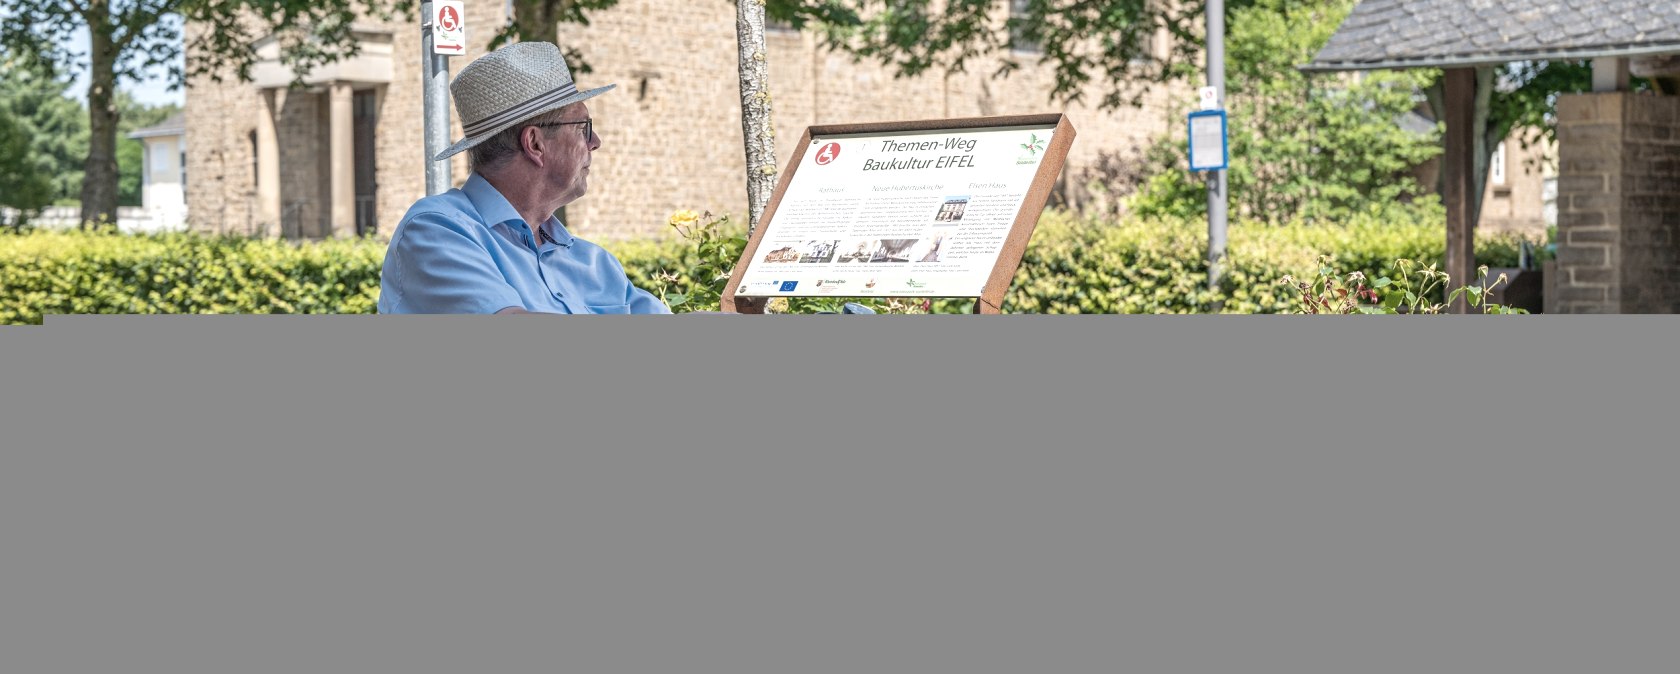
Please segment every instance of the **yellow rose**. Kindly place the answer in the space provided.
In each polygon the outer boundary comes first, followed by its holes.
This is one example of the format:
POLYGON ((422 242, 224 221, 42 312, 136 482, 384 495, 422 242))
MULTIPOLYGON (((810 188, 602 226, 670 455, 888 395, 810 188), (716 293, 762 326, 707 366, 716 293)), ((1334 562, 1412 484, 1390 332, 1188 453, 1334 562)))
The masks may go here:
POLYGON ((680 210, 672 213, 667 222, 673 227, 686 228, 691 228, 699 224, 700 215, 696 211, 690 210, 680 210))

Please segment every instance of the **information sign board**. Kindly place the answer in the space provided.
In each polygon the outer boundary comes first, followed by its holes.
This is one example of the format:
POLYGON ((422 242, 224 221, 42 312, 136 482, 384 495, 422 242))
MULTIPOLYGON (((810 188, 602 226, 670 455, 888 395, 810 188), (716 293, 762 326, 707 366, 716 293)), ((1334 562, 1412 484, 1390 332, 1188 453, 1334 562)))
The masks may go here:
POLYGON ((724 310, 750 310, 736 307, 735 298, 804 297, 973 297, 977 313, 996 313, 1065 160, 1076 131, 1061 114, 809 127, 803 136, 724 294, 724 310))

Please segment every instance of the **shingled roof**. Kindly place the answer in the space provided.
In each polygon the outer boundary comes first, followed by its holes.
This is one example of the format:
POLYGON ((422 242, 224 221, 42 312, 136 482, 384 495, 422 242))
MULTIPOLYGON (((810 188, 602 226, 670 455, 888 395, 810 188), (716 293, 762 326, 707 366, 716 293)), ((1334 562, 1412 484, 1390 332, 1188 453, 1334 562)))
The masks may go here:
POLYGON ((1680 1, 1666 0, 1363 0, 1351 13, 1312 62, 1300 68, 1307 71, 1324 71, 1422 67, 1466 67, 1529 60, 1556 60, 1680 53, 1680 1))
POLYGON ((149 137, 177 135, 181 135, 185 133, 184 112, 176 112, 158 124, 136 130, 128 134, 129 138, 139 139, 149 137))

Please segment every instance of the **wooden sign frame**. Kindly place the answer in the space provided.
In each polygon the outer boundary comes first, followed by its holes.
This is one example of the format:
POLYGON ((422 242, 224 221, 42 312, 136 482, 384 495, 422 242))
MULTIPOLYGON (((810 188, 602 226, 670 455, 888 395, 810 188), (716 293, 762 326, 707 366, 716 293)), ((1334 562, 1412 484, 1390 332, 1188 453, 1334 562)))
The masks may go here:
MULTIPOLYGON (((940 131, 971 131, 1002 127, 1033 126, 1052 126, 1053 134, 1021 204, 1015 220, 973 310, 974 314, 998 314, 1034 229, 1064 164, 1076 132, 1064 114, 1051 114, 939 119, 893 122, 810 126, 803 133, 762 217, 723 291, 720 308, 726 312, 762 314, 770 297, 736 297, 735 293, 764 238, 774 225, 776 211, 812 143, 813 138, 901 132, 940 131)), ((893 295, 894 298, 923 299, 929 298, 893 295)))

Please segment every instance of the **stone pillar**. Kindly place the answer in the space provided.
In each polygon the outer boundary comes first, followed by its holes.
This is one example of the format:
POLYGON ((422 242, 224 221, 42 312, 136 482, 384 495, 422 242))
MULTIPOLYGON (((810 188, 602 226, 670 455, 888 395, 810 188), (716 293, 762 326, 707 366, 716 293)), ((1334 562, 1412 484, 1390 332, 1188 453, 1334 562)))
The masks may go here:
POLYGON ((257 107, 256 131, 256 167, 255 186, 257 197, 257 222, 260 231, 281 234, 281 213, 279 159, 276 118, 277 105, 276 92, 272 89, 262 91, 257 107))
POLYGON ((355 235, 355 202, 352 89, 348 83, 339 82, 332 84, 330 94, 330 195, 331 235, 339 237, 347 237, 355 235))
POLYGON ((1603 57, 1593 59, 1591 63, 1593 92, 1608 92, 1629 91, 1630 62, 1627 58, 1603 57))
POLYGON ((1680 313, 1680 97, 1611 92, 1560 96, 1558 103, 1559 166, 1557 281, 1557 310, 1561 313, 1680 313))

